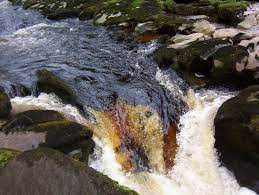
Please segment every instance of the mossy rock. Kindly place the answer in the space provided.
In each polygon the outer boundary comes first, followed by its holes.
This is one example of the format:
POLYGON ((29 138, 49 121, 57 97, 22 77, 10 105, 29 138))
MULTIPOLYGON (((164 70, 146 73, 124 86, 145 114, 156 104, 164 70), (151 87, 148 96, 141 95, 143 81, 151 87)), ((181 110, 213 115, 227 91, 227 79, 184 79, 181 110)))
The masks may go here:
POLYGON ((78 17, 79 14, 82 10, 82 5, 87 2, 84 0, 71 1, 67 0, 58 1, 54 0, 46 0, 48 1, 40 0, 27 0, 23 2, 24 9, 25 8, 36 9, 40 11, 49 18, 52 19, 63 19, 69 17, 78 17))
POLYGON ((42 146, 46 146, 60 151, 63 153, 67 154, 75 150, 76 150, 80 149, 82 153, 82 160, 87 162, 88 161, 88 157, 93 151, 95 145, 92 139, 93 134, 91 130, 77 123, 71 121, 65 120, 59 120, 61 121, 56 121, 48 122, 32 126, 24 130, 24 131, 35 132, 46 132, 46 136, 45 141, 42 145, 42 146))
POLYGON ((45 69, 41 70, 39 70, 37 71, 37 75, 38 79, 36 84, 37 92, 38 93, 42 92, 47 93, 52 93, 58 96, 63 102, 67 104, 78 105, 78 99, 73 89, 68 85, 61 79, 57 76, 51 72, 45 69))
MULTIPOLYGON (((76 150, 80 150, 81 160, 86 162, 88 161, 88 157, 93 151, 95 144, 92 138, 93 134, 91 130, 84 126, 72 121, 66 119, 59 113, 55 111, 49 110, 32 110, 17 114, 11 119, 2 127, 2 131, 7 134, 12 133, 26 133, 30 132, 37 133, 45 133, 45 141, 40 144, 60 151, 65 154, 68 154, 76 150)), ((36 140, 30 140, 33 142, 36 140)), ((28 142, 30 141, 28 137, 28 142)))
POLYGON ((11 2, 23 4, 25 8, 37 9, 51 19, 61 19, 69 17, 78 17, 81 19, 94 19, 96 24, 109 25, 117 25, 121 23, 128 23, 134 22, 138 23, 157 20, 155 19, 161 15, 167 17, 164 11, 167 11, 182 15, 198 15, 203 14, 217 18, 221 21, 226 23, 235 24, 239 21, 238 15, 245 10, 248 5, 247 1, 240 1, 230 0, 226 1, 218 0, 209 0, 191 1, 193 0, 180 1, 166 0, 123 0, 79 0, 75 1, 65 0, 27 0, 23 1, 19 0, 12 0, 11 2), (189 4, 182 4, 187 3, 189 4))
POLYGON ((27 111, 20 113, 17 114, 4 125, 1 130, 5 132, 6 133, 8 133, 20 131, 24 131, 27 127, 43 123, 48 122, 62 120, 66 119, 64 117, 64 116, 56 111, 50 110, 31 110, 27 111))
POLYGON ((195 4, 177 4, 173 5, 173 13, 186 16, 193 15, 200 15, 215 16, 215 15, 217 12, 216 7, 211 5, 203 6, 202 6, 195 4))
POLYGON ((165 48, 163 47, 158 49, 155 53, 155 59, 160 66, 167 65, 165 66, 171 65, 175 69, 179 71, 184 71, 202 74, 205 75, 209 75, 211 70, 213 66, 213 61, 212 56, 221 48, 232 45, 231 41, 226 40, 216 39, 211 39, 209 40, 201 41, 197 41, 192 43, 186 47, 177 49, 169 48, 165 48))
POLYGON ((4 167, 8 162, 17 156, 20 152, 10 149, 4 148, 0 148, 0 169, 4 167))
POLYGON ((10 113, 12 108, 10 100, 8 96, 5 92, 1 92, 0 90, 0 118, 6 118, 8 117, 10 113))
POLYGON ((247 9, 248 5, 249 5, 247 1, 223 1, 218 5, 217 10, 218 19, 222 22, 229 24, 237 24, 243 19, 238 16, 241 14, 247 9))
POLYGON ((241 186, 246 186, 259 193, 259 188, 258 184, 259 180, 259 174, 258 176, 259 168, 258 166, 259 162, 259 86, 255 85, 247 88, 244 90, 237 96, 225 102, 219 109, 216 116, 214 121, 215 125, 215 140, 216 138, 215 146, 220 154, 221 159, 224 165, 234 173, 237 179, 241 186))
POLYGON ((194 42, 183 48, 176 49, 164 47, 159 48, 154 54, 154 58, 161 68, 172 66, 171 67, 177 71, 185 77, 187 81, 192 82, 189 84, 197 84, 194 78, 196 74, 197 75, 203 75, 198 79, 202 79, 208 84, 219 85, 223 85, 231 87, 239 88, 243 88, 258 82, 254 76, 256 71, 250 70, 245 70, 238 72, 236 67, 238 63, 245 64, 248 58, 249 53, 245 47, 237 45, 233 45, 233 42, 229 39, 224 40, 218 39, 208 39, 210 40, 198 41, 194 42), (191 81, 195 81, 194 83, 191 81))
POLYGON ((176 63, 177 62, 177 58, 178 52, 176 49, 164 47, 162 47, 158 49, 154 52, 153 57, 154 55, 154 60, 157 62, 160 67, 160 68, 167 67, 171 66, 171 65, 176 63))
POLYGON ((38 148, 38 149, 22 153, 10 162, 2 169, 0 169, 0 194, 14 194, 27 195, 29 191, 32 194, 51 194, 49 195, 61 194, 65 195, 72 194, 76 194, 80 195, 82 194, 101 195, 105 194, 110 195, 136 195, 136 192, 120 185, 106 176, 89 167, 86 165, 66 156, 59 152, 49 148, 38 148))
POLYGON ((183 24, 187 24, 191 22, 179 16, 175 15, 167 16, 163 14, 161 14, 157 16, 157 17, 154 21, 154 25, 156 28, 156 32, 160 34, 166 34, 170 36, 172 36, 176 34, 179 30, 177 29, 183 24))
POLYGON ((132 1, 126 0, 128 1, 121 1, 112 3, 108 3, 104 6, 95 14, 94 21, 96 24, 109 25, 117 25, 121 23, 140 23, 150 21, 154 21, 158 16, 158 15, 162 13, 163 7, 161 3, 159 1, 155 0, 136 0, 132 1))
POLYGON ((242 20, 242 13, 245 11, 249 4, 247 1, 242 1, 228 0, 224 1, 220 0, 200 0, 198 1, 192 2, 187 4, 183 4, 183 2, 179 2, 179 4, 173 4, 172 9, 173 13, 181 15, 189 16, 190 15, 205 15, 210 16, 213 21, 217 20, 226 24, 236 25, 237 24, 242 20))

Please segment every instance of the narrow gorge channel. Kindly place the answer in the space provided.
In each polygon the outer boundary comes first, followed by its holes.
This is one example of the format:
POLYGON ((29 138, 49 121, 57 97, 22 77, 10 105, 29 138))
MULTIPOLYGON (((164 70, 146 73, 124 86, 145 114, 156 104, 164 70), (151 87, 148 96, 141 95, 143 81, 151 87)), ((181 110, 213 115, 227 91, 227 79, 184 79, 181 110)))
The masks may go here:
MULTIPOLYGON (((256 195, 254 191, 238 183, 233 173, 220 163, 218 151, 214 148, 215 138, 214 119, 220 106, 225 102, 238 94, 238 89, 230 90, 224 87, 191 88, 186 81, 173 70, 162 67, 153 59, 153 52, 162 45, 161 40, 153 40, 146 43, 137 43, 133 41, 121 40, 115 28, 94 25, 92 20, 82 21, 75 18, 64 19, 57 21, 48 19, 36 10, 25 9, 6 0, 0 0, 0 83, 11 99, 13 115, 31 110, 56 110, 70 120, 78 123, 92 130, 95 145, 94 151, 89 157, 88 166, 142 195, 256 195), (39 70, 47 70, 61 78, 75 93, 78 98, 73 102, 65 102, 54 94, 39 92, 36 86, 39 78, 39 70)), ((5 134, 0 131, 0 148, 9 148, 25 151, 37 148, 45 139, 45 135, 40 133, 21 133, 5 134)), ((259 12, 259 4, 253 4, 246 13, 259 12)), ((247 32, 259 33, 259 25, 253 25, 247 32)), ((249 57, 258 55, 258 42, 255 51, 249 57)), ((178 47, 177 43, 171 47, 178 47)))

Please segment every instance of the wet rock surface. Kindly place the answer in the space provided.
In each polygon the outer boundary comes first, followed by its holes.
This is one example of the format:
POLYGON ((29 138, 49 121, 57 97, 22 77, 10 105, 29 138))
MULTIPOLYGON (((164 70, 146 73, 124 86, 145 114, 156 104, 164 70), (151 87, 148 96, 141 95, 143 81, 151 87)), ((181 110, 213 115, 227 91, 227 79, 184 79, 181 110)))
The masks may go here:
POLYGON ((66 104, 76 105, 79 107, 80 107, 80 103, 78 102, 78 98, 72 88, 69 86, 62 80, 57 76, 51 72, 45 69, 41 70, 39 70, 37 71, 37 75, 38 79, 36 85, 36 93, 39 94, 42 92, 47 93, 52 93, 56 95, 66 104))
POLYGON ((96 195, 100 194, 123 195, 135 195, 137 193, 127 188, 121 186, 117 183, 86 165, 67 157, 55 150, 47 148, 38 148, 40 149, 24 152, 11 161, 2 169, 0 169, 0 194, 17 194, 17 192, 22 195, 27 195, 28 193, 35 194, 74 194, 91 194, 96 195))
POLYGON ((171 67, 175 70, 182 74, 185 79, 192 85, 199 85, 198 80, 203 80, 202 84, 208 84, 219 85, 232 88, 243 88, 253 84, 258 84, 257 72, 258 60, 253 54, 252 56, 249 47, 252 46, 252 52, 257 52, 257 46, 253 46, 253 42, 251 37, 244 40, 238 40, 241 35, 239 34, 230 39, 230 37, 224 38, 204 38, 208 40, 199 40, 200 36, 194 39, 190 39, 187 41, 182 41, 186 38, 184 36, 178 44, 175 38, 173 39, 176 43, 159 48, 154 54, 154 58, 159 65, 163 68, 171 67), (248 42, 251 41, 251 45, 243 44, 244 42, 248 42))
MULTIPOLYGON (((30 10, 24 11, 19 6, 13 7, 5 1, 0 1, 0 9, 6 9, 4 15, 10 16, 0 24, 4 30, 0 31, 0 81, 8 81, 3 85, 11 96, 45 93, 53 93, 65 103, 78 107, 88 119, 94 120, 93 130, 66 119, 52 111, 29 111, 17 115, 1 128, 7 135, 19 133, 29 133, 40 134, 41 145, 49 147, 71 155, 78 151, 82 153, 78 160, 88 161, 88 156, 93 150, 92 130, 98 138, 107 138, 116 154, 116 159, 126 172, 154 170, 164 172, 172 168, 177 149, 177 136, 179 117, 188 109, 183 96, 187 87, 185 82, 169 69, 175 70, 192 85, 208 84, 241 88, 258 83, 258 38, 256 34, 248 34, 249 30, 258 24, 257 14, 245 16, 242 14, 248 5, 247 1, 185 1, 179 2, 154 0, 114 1, 75 1, 37 0, 13 1, 14 4, 21 4, 30 10), (120 38, 115 38, 114 33, 102 27, 95 26, 89 21, 80 21, 69 17, 76 17, 82 20, 92 19, 95 25, 111 26, 122 34, 120 38), (157 42, 139 45, 132 41, 132 37, 143 43, 158 38, 162 35, 166 35, 157 42), (12 27, 8 25, 16 11, 22 20, 15 21, 12 27), (58 22, 45 19, 32 9, 39 10, 50 19, 62 20, 58 22), (154 53, 154 58, 159 65, 160 69, 150 56, 159 44, 165 44, 154 53), (165 72, 172 82, 167 84, 164 80, 165 72), (241 28, 236 31, 230 30, 237 25, 241 28), (12 71, 6 66, 12 62, 12 71), (225 23, 220 25, 215 22, 225 23)), ((46 188, 52 180, 45 180, 52 167, 57 167, 56 174, 74 175, 73 162, 68 163, 72 173, 68 173, 67 164, 59 165, 65 157, 49 149, 39 149, 24 153, 8 165, 2 173, 5 177, 9 171, 18 169, 22 178, 28 175, 35 175, 33 171, 46 169, 46 174, 40 177, 46 182, 40 183, 35 179, 36 185, 45 192, 46 188), (37 163, 30 158, 35 155, 37 163), (25 164, 31 165, 30 170, 25 164), (22 171, 19 166, 25 166, 22 171)), ((248 135, 248 139, 253 141, 250 146, 240 149, 235 140, 230 148, 225 148, 226 140, 222 139, 222 132, 216 133, 216 146, 222 153, 222 160, 235 174, 241 184, 257 190, 257 178, 254 174, 257 170, 253 163, 257 161, 257 146, 253 136, 248 135), (248 168, 247 173, 235 171, 244 167, 248 168)), ((76 189, 68 187, 71 183, 70 178, 64 177, 57 181, 57 186, 52 185, 50 193, 63 190, 64 194, 74 193, 109 194, 130 194, 134 192, 108 185, 99 178, 91 180, 89 185, 83 186, 80 177, 89 178, 85 170, 76 171, 74 183, 81 187, 76 189), (61 190, 59 183, 70 183, 61 190)), ((7 185, 12 184, 14 175, 10 174, 3 189, 11 193, 18 189, 22 192, 38 190, 18 185, 17 189, 10 189, 7 185)), ((240 120, 241 126, 252 131, 257 128, 257 117, 251 116, 250 123, 243 125, 243 114, 240 120)), ((216 129, 225 123, 218 122, 215 118, 216 129)))
POLYGON ((8 117, 10 113, 12 108, 10 100, 8 96, 5 92, 1 90, 1 87, 0 90, 0 118, 8 118, 8 117))
POLYGON ((1 129, 3 131, 7 133, 9 133, 17 131, 22 131, 28 127, 31 126, 47 122, 49 122, 61 120, 65 120, 65 119, 62 115, 55 111, 49 110, 31 110, 21 113, 19 113, 16 115, 4 125, 1 129))
MULTIPOLYGON (((93 153, 94 143, 92 137, 93 134, 91 130, 75 122, 70 121, 64 118, 62 115, 55 111, 47 110, 32 110, 17 114, 15 117, 2 126, 1 131, 7 135, 5 136, 1 134, 2 138, 7 140, 2 140, 3 146, 8 147, 14 146, 10 140, 10 145, 4 143, 9 139, 16 136, 16 143, 23 142, 23 134, 25 135, 29 133, 43 135, 41 136, 28 136, 26 142, 30 142, 36 149, 39 145, 43 145, 60 151, 67 154, 76 150, 80 150, 81 154, 80 160, 87 162, 89 154, 93 153)), ((30 148, 23 148, 14 148, 12 149, 25 150, 29 150, 30 148)), ((19 147, 18 143, 15 147, 19 147)))
MULTIPOLYGON (((177 94, 172 94, 163 88, 156 79, 157 66, 147 54, 157 45, 153 44, 138 45, 134 43, 124 42, 118 42, 111 31, 108 31, 104 28, 95 26, 89 21, 80 21, 72 19, 64 20, 58 23, 40 17, 40 14, 32 11, 25 11, 20 8, 18 11, 21 16, 25 18, 27 24, 20 25, 20 21, 11 28, 7 25, 3 25, 6 29, 6 31, 10 31, 9 35, 2 35, 8 41, 0 44, 1 56, 1 71, 3 75, 2 81, 8 81, 4 87, 10 91, 10 85, 19 83, 23 85, 27 88, 35 92, 34 85, 38 81, 36 72, 40 69, 47 69, 62 80, 74 91, 76 96, 80 98, 80 104, 83 105, 85 110, 89 107, 96 109, 101 110, 110 105, 117 97, 132 104, 140 104, 149 106, 156 110, 163 118, 165 126, 169 125, 170 121, 178 120, 179 116, 178 112, 178 108, 182 107, 186 108, 183 101, 179 98, 177 94), (11 62, 13 67, 16 67, 12 71, 6 67, 11 62), (31 14, 29 17, 24 14, 28 12, 31 14), (30 59, 25 57, 30 55, 30 59)), ((186 86, 182 79, 174 79, 184 89, 186 86)), ((6 5, 11 7, 8 11, 10 17, 13 17, 14 11, 11 5, 6 5)), ((60 91, 56 91, 56 95, 60 95, 60 91)))
POLYGON ((249 87, 244 90, 237 96, 227 101, 222 105, 217 113, 215 120, 215 137, 216 141, 215 146, 220 154, 220 157, 224 165, 233 172, 238 181, 241 185, 246 186, 258 192, 259 192, 259 184, 258 186, 259 178, 258 174, 259 168, 258 169, 259 157, 259 132, 258 134, 259 126, 258 118, 259 116, 259 85, 249 87))

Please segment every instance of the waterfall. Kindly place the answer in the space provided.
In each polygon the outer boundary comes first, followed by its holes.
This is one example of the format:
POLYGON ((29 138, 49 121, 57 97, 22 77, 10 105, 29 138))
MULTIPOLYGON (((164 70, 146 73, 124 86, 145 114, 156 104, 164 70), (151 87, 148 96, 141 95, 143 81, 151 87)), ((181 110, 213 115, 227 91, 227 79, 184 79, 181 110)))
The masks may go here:
MULTIPOLYGON (((154 171, 130 172, 125 172, 120 164, 116 161, 116 154, 111 145, 102 138, 98 137, 93 137, 96 144, 95 152, 91 157, 88 164, 95 169, 107 175, 121 184, 129 187, 137 191, 142 195, 155 194, 171 195, 178 194, 204 194, 208 195, 221 194, 230 195, 234 194, 251 195, 255 193, 246 188, 240 187, 231 172, 219 165, 217 154, 214 148, 214 143, 213 120, 219 106, 225 101, 234 95, 229 92, 222 92, 211 90, 206 90, 195 93, 190 90, 186 98, 191 109, 181 117, 179 127, 180 131, 177 137, 179 147, 176 155, 175 164, 171 171, 167 174, 154 171)), ((42 94, 38 97, 16 97, 12 99, 12 103, 14 112, 19 112, 31 109, 49 109, 56 110, 62 113, 68 118, 76 121, 84 125, 89 125, 89 121, 79 114, 76 108, 69 105, 64 105, 53 95, 42 94)), ((168 79, 167 84, 171 83, 168 79)))

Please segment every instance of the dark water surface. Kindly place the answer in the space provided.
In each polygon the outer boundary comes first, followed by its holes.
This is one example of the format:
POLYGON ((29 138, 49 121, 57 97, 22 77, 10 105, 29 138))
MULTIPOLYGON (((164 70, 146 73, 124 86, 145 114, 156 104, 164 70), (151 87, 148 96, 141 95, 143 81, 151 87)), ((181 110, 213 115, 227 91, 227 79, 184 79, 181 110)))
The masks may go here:
MULTIPOLYGON (((156 43, 151 43, 144 45, 138 45, 134 43, 118 42, 112 32, 103 27, 93 25, 91 21, 80 21, 77 19, 70 19, 59 21, 51 21, 43 17, 40 13, 30 10, 24 10, 18 6, 13 6, 6 0, 0 0, 0 79, 1 85, 8 89, 14 95, 18 95, 19 87, 16 87, 20 84, 32 89, 36 79, 35 75, 35 71, 39 69, 46 68, 54 72, 72 86, 82 101, 84 105, 96 108, 103 108, 109 104, 115 96, 132 104, 142 104, 147 105, 155 109, 162 117, 166 125, 170 119, 177 119, 183 102, 178 93, 171 93, 162 86, 161 86, 156 78, 156 74, 158 70, 157 66, 148 55, 156 47, 156 43)), ((174 72, 167 73, 172 79, 176 86, 180 86, 184 85, 182 80, 176 76, 174 72)))

